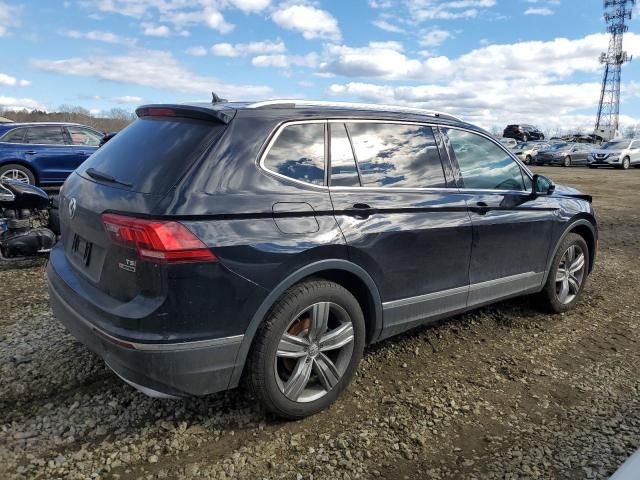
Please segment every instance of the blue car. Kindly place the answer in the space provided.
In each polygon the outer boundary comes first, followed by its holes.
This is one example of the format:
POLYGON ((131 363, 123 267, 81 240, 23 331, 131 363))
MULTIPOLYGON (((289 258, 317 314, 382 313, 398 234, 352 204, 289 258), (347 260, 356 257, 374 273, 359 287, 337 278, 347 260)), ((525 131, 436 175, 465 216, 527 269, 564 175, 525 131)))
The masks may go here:
POLYGON ((0 125, 0 179, 11 179, 41 186, 59 185, 97 149, 104 134, 94 129, 83 125, 67 123, 12 123, 0 125))

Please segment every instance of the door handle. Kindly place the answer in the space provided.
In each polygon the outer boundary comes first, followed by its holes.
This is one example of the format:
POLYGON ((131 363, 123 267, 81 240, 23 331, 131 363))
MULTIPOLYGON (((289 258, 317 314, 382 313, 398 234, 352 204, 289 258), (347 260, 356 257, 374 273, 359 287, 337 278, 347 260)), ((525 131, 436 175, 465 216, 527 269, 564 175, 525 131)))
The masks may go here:
POLYGON ((367 204, 361 203, 357 203, 349 210, 353 213, 354 217, 363 219, 367 218, 376 210, 367 204))
POLYGON ((28 150, 30 151, 26 151, 23 153, 31 155, 38 153, 34 150, 28 150))
POLYGON ((484 202, 481 201, 476 203, 476 206, 470 208, 470 210, 480 215, 484 215, 488 212, 490 208, 488 204, 484 202))

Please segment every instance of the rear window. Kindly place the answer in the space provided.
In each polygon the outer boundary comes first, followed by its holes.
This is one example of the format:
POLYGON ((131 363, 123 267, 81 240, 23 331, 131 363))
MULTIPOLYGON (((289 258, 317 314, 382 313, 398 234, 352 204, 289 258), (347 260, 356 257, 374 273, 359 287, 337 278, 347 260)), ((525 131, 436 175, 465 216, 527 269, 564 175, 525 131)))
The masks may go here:
POLYGON ((224 129, 224 125, 216 123, 180 118, 173 119, 147 117, 136 121, 127 127, 94 153, 79 169, 79 173, 88 178, 84 171, 90 168, 113 177, 119 181, 131 184, 131 190, 143 193, 162 194, 167 192, 184 174, 192 164, 224 129))

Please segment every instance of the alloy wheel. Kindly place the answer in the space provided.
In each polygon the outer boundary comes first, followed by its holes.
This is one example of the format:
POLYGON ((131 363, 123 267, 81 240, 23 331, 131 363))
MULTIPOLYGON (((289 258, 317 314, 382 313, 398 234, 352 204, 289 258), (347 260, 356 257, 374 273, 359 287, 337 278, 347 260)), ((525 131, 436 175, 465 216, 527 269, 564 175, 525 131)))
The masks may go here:
POLYGON ((585 255, 580 246, 573 244, 565 252, 562 257, 556 273, 556 294, 559 302, 563 304, 569 304, 574 300, 579 292, 584 279, 586 266, 585 255))
POLYGON ((29 179, 28 175, 24 172, 20 170, 16 169, 10 169, 0 174, 0 180, 11 180, 20 182, 29 184, 29 179))
POLYGON ((622 164, 622 168, 625 170, 629 169, 630 163, 630 159, 627 157, 626 156, 623 160, 622 164))
POLYGON ((275 371, 276 381, 280 390, 289 400, 297 402, 311 402, 324 396, 336 386, 348 368, 353 353, 354 343, 354 329, 352 321, 345 309, 333 302, 318 302, 306 308, 293 318, 282 335, 277 348, 275 363, 275 371))

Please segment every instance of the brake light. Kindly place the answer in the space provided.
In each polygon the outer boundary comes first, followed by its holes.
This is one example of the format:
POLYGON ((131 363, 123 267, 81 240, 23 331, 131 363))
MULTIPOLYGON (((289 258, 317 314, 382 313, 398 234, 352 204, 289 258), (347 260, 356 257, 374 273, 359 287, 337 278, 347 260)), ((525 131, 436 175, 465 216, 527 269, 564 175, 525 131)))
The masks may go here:
POLYGON ((151 107, 153 108, 149 108, 141 110, 140 116, 163 117, 173 117, 177 116, 177 112, 173 109, 167 108, 155 108, 151 107))
POLYGON ((210 262, 218 259, 205 244, 183 225, 175 221, 136 218, 115 214, 102 214, 102 220, 106 231, 112 242, 137 250, 140 259, 162 263, 210 262))

